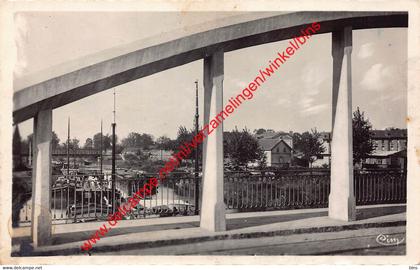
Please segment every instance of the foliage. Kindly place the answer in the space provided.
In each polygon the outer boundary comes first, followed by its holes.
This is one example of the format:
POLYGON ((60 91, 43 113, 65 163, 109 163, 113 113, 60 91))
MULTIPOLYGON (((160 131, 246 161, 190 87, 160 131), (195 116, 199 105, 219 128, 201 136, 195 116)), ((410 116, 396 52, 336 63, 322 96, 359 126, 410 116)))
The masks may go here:
POLYGON ((60 146, 60 140, 55 132, 53 130, 52 135, 52 142, 51 140, 52 148, 54 149, 58 149, 60 146))
POLYGON ((160 136, 156 141, 157 149, 164 150, 170 150, 174 148, 176 143, 174 140, 172 140, 166 136, 160 136))
MULTIPOLYGON (((102 137, 102 148, 106 153, 106 150, 111 149, 112 140, 112 136, 107 134, 105 136, 105 133, 102 137)), ((101 147, 101 132, 97 133, 93 136, 93 145, 94 149, 100 149, 101 147)))
POLYGON ((85 142, 84 147, 86 149, 92 149, 93 147, 93 142, 92 138, 87 138, 85 142))
POLYGON ((17 124, 14 130, 13 136, 12 147, 13 155, 21 155, 21 136, 17 124))
POLYGON ((364 112, 360 111, 358 106, 357 109, 353 114, 352 124, 353 128, 353 163, 355 164, 360 162, 364 158, 368 155, 371 154, 374 149, 374 145, 371 136, 372 125, 367 118, 365 118, 364 112))
MULTIPOLYGON (((71 150, 78 149, 80 148, 79 143, 80 143, 79 139, 75 138, 74 138, 69 141, 69 149, 71 150)), ((61 148, 67 148, 67 141, 64 144, 63 142, 61 148)))
POLYGON ((254 129, 254 133, 255 135, 259 135, 269 132, 267 133, 272 133, 276 132, 272 129, 268 129, 260 128, 258 129, 254 129))
MULTIPOLYGON (((195 130, 188 130, 185 126, 181 126, 178 128, 178 132, 176 140, 172 142, 171 149, 169 150, 173 150, 175 152, 179 151, 179 147, 185 143, 190 143, 193 139, 195 135, 195 130)), ((200 144, 189 156, 184 159, 189 160, 194 160, 195 156, 195 151, 198 151, 198 156, 201 157, 202 155, 202 148, 200 144)))
POLYGON ((132 132, 128 134, 128 136, 121 141, 121 144, 124 148, 129 147, 137 147, 143 149, 150 149, 154 144, 153 136, 149 134, 144 133, 142 134, 136 132, 132 132))
MULTIPOLYGON (((58 149, 62 147, 60 144, 60 140, 57 135, 53 130, 52 132, 52 139, 51 141, 52 149, 58 149)), ((32 144, 33 137, 33 133, 32 133, 28 135, 26 139, 22 141, 22 149, 28 149, 30 143, 32 144)))
POLYGON ((242 130, 244 131, 239 131, 236 129, 232 131, 224 133, 224 151, 225 157, 230 159, 234 166, 246 166, 250 162, 259 161, 262 166, 265 166, 260 162, 264 162, 264 153, 262 149, 261 149, 257 140, 247 129, 242 130))
POLYGON ((313 162, 315 161, 317 156, 324 152, 326 150, 322 143, 321 135, 315 128, 310 130, 312 132, 305 132, 301 134, 295 133, 293 135, 293 139, 294 149, 302 153, 302 159, 311 167, 313 162))

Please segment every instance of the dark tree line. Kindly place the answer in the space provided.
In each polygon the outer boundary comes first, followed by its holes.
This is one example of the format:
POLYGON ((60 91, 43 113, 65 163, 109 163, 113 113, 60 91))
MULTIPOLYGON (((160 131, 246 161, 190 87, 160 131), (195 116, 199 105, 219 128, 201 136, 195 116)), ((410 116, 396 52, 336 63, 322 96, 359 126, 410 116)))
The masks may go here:
MULTIPOLYGON (((254 136, 246 129, 240 131, 236 129, 231 131, 224 131, 224 156, 230 163, 236 166, 245 166, 250 162, 258 162, 260 167, 264 167, 266 162, 263 150, 261 149, 255 136, 267 132, 274 132, 273 130, 261 128, 254 130, 254 136)), ((117 152, 119 153, 125 148, 133 147, 138 148, 141 153, 143 150, 156 149, 178 151, 179 146, 186 142, 191 141, 195 134, 195 129, 187 129, 184 125, 178 128, 177 138, 173 140, 166 136, 162 136, 156 139, 151 134, 143 133, 131 132, 119 142, 117 137, 117 152)), ((372 137, 372 125, 358 107, 353 114, 352 124, 353 128, 353 163, 359 163, 364 158, 371 154, 374 149, 372 137)), ((295 154, 299 153, 302 160, 311 166, 318 156, 325 152, 325 147, 320 133, 315 128, 310 131, 293 134, 293 147, 295 154)), ((76 138, 69 139, 69 149, 77 149, 81 148, 90 149, 101 149, 101 133, 96 133, 91 138, 87 138, 83 146, 80 146, 80 141, 76 138)), ((28 148, 33 136, 31 133, 26 139, 22 140, 19 130, 16 126, 13 136, 13 155, 21 153, 23 149, 28 148)), ((52 136, 52 149, 60 148, 67 149, 67 140, 61 142, 54 130, 52 136)), ((112 148, 112 138, 110 134, 104 134, 102 137, 102 149, 106 151, 112 148)), ((194 154, 192 153, 187 159, 194 159, 194 154)), ((201 157, 202 147, 199 147, 199 156, 201 157)))

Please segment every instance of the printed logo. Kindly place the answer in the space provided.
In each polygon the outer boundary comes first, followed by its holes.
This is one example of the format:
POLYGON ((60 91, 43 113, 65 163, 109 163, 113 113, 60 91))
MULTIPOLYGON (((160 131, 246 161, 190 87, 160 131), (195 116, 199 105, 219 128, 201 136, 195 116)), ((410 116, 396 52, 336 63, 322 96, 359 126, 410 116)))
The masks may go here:
POLYGON ((404 238, 400 239, 396 237, 392 237, 389 235, 379 234, 376 238, 376 242, 379 244, 386 246, 392 246, 401 244, 404 240, 404 238))

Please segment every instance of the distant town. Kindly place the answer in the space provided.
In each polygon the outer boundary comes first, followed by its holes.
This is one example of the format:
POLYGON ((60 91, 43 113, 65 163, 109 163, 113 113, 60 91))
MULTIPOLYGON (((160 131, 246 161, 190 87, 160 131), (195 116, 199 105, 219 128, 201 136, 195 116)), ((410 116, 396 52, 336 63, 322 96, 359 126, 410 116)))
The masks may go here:
MULTIPOLYGON (((329 168, 330 164, 331 142, 331 132, 319 132, 315 128, 310 131, 299 133, 291 131, 287 132, 270 129, 259 128, 252 131, 248 129, 225 131, 224 134, 225 169, 237 171, 259 169, 317 168, 329 168)), ((407 130, 392 127, 381 130, 373 130, 369 121, 359 109, 353 114, 353 139, 354 161, 355 168, 406 168, 407 130)), ((164 135, 155 139, 151 134, 132 132, 125 138, 118 140, 115 148, 117 167, 121 172, 148 173, 156 173, 162 164, 170 158, 177 147, 194 136, 194 130, 179 126, 177 138, 172 140, 164 135)), ((105 172, 110 170, 112 151, 112 135, 96 133, 82 144, 76 137, 62 142, 53 131, 52 147, 54 168, 82 168, 94 170, 98 170, 101 163, 105 172), (68 158, 70 165, 66 164, 68 158)), ((14 158, 15 164, 19 164, 27 167, 31 167, 31 146, 32 134, 22 140, 17 125, 14 134, 14 158)), ((193 163, 194 155, 190 155, 188 159, 180 166, 179 170, 189 172, 193 170, 193 163)))

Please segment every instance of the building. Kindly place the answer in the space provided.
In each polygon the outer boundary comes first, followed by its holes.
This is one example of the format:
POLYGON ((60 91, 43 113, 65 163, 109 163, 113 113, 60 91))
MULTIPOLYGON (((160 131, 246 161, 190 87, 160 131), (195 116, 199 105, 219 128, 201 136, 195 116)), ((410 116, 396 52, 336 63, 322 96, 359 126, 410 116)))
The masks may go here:
POLYGON ((293 133, 291 130, 289 133, 283 132, 269 132, 271 131, 256 135, 256 138, 259 139, 273 139, 278 141, 282 140, 287 144, 293 149, 293 133))
POLYGON ((407 149, 399 151, 374 151, 369 157, 364 160, 363 167, 366 168, 391 168, 406 169, 407 163, 407 149))
POLYGON ((263 138, 258 140, 259 144, 263 150, 266 156, 267 160, 267 166, 272 167, 286 168, 290 167, 292 159, 292 148, 283 140, 269 138, 269 139, 263 138))
MULTIPOLYGON (((372 168, 405 168, 406 166, 407 130, 405 129, 393 129, 389 130, 371 130, 372 138, 374 145, 374 150, 363 162, 363 167, 372 168)), ((329 163, 331 155, 331 136, 330 132, 321 132, 321 136, 325 150, 312 165, 315 167, 319 167, 329 163)))
POLYGON ((399 168, 404 169, 407 165, 407 129, 392 129, 388 130, 372 130, 372 137, 374 145, 374 150, 363 162, 363 167, 370 168, 399 168))
POLYGON ((318 155, 316 160, 312 163, 312 167, 330 167, 331 155, 331 133, 329 132, 320 132, 320 139, 322 143, 324 150, 320 155, 318 155))
POLYGON ((390 130, 372 130, 372 138, 374 142, 375 150, 376 152, 387 151, 401 151, 407 148, 407 129, 394 129, 390 130))
POLYGON ((144 152, 148 153, 149 157, 152 161, 167 161, 172 157, 173 151, 166 150, 160 149, 149 149, 151 150, 147 150, 144 152))

